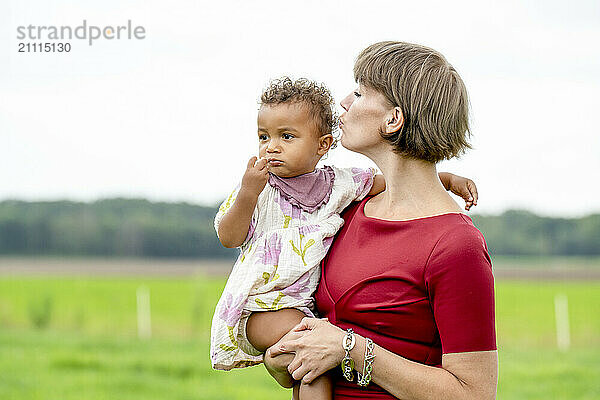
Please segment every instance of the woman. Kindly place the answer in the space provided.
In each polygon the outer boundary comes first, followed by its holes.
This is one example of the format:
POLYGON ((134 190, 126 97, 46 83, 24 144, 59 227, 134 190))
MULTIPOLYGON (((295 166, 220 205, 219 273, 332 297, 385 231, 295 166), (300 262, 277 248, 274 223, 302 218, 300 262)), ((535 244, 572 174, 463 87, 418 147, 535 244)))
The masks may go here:
POLYGON ((293 357, 288 369, 294 379, 307 384, 332 368, 335 382, 334 398, 394 399, 493 399, 496 395, 498 365, 495 336, 493 280, 490 261, 483 237, 442 186, 436 173, 436 163, 459 155, 468 148, 468 101, 465 87, 457 72, 438 52, 422 46, 398 42, 381 42, 367 47, 359 56, 353 69, 359 88, 340 103, 346 112, 341 116, 342 146, 373 159, 385 177, 386 191, 352 205, 344 212, 345 225, 338 234, 323 264, 321 280, 315 296, 318 310, 325 319, 306 319, 266 352, 265 365, 280 383, 286 383, 284 365, 293 357))

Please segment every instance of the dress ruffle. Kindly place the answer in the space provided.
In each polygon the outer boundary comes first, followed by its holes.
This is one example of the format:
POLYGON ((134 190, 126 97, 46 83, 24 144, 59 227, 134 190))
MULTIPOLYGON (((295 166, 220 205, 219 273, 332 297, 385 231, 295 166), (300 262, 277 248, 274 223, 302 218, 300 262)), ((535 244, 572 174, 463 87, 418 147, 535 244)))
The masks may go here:
POLYGON ((307 212, 312 213, 328 202, 332 193, 335 177, 335 172, 329 165, 309 173, 291 178, 283 178, 270 174, 268 183, 273 187, 279 190, 281 197, 291 204, 298 207, 307 212))

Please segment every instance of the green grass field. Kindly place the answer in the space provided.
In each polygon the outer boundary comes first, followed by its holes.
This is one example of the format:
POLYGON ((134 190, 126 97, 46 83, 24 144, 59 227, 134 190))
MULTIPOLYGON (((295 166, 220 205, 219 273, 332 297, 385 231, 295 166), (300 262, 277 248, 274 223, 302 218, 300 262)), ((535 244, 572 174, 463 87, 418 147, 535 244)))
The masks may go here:
MULTIPOLYGON (((290 398, 289 392, 276 386, 261 366, 233 372, 218 372, 211 369, 208 356, 209 330, 213 309, 225 280, 221 278, 110 278, 18 277, 0 276, 0 399, 61 399, 286 399, 290 398), (137 340, 136 322, 136 289, 141 285, 148 287, 151 295, 153 337, 149 340, 137 340)), ((496 285, 498 342, 500 353, 499 399, 600 399, 600 282, 540 282, 498 281, 496 285), (558 352, 556 345, 554 310, 554 296, 559 293, 568 295, 572 348, 567 352, 558 352)))

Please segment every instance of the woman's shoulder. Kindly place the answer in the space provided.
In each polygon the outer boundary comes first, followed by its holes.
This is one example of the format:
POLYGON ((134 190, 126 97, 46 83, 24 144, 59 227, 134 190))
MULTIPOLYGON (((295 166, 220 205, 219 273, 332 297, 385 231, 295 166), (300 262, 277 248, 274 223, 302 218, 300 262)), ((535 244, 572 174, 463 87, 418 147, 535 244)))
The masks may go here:
POLYGON ((474 272, 479 271, 486 271, 491 272, 491 260, 489 256, 486 242, 482 233, 477 228, 469 217, 461 213, 455 213, 452 218, 448 218, 446 224, 440 228, 438 239, 432 249, 426 265, 426 274, 433 274, 444 271, 470 275, 474 272))
POLYGON ((483 235, 475 225, 470 217, 463 213, 458 212, 446 214, 447 218, 438 226, 440 233, 438 244, 446 244, 452 248, 463 249, 466 247, 479 246, 486 247, 483 235))

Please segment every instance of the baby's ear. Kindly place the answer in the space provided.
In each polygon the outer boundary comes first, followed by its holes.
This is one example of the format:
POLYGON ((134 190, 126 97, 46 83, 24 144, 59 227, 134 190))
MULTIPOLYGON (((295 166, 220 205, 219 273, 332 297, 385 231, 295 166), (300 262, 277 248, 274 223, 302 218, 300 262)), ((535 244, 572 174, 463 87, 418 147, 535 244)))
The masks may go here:
POLYGON ((334 139, 332 135, 331 134, 327 134, 322 136, 319 138, 319 143, 318 154, 322 156, 323 155, 327 153, 327 152, 331 147, 334 139))

